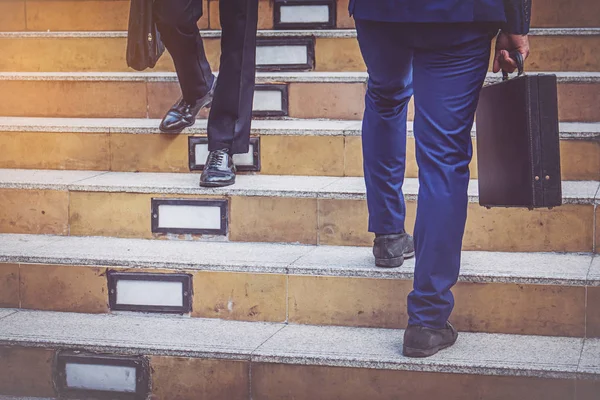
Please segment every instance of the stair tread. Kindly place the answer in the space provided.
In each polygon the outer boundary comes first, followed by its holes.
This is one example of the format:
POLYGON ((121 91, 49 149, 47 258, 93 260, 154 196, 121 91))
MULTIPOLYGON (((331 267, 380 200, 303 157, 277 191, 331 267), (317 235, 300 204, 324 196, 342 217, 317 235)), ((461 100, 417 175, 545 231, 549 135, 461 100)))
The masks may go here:
MULTIPOLYGON (((120 31, 24 31, 0 32, 0 38, 6 37, 13 38, 67 38, 71 37, 76 38, 127 38, 127 31, 122 30, 120 31)), ((356 38, 356 29, 284 29, 270 30, 258 29, 257 34, 258 38, 275 37, 304 37, 311 36, 321 38, 356 38)), ((529 33, 532 36, 593 36, 600 35, 600 27, 576 27, 574 28, 532 28, 529 33)), ((200 30, 201 34, 204 38, 216 38, 221 37, 221 30, 200 30)))
MULTIPOLYGON (((175 72, 0 72, 0 80, 45 80, 116 81, 177 81, 177 76, 175 72)), ((308 71, 300 71, 296 72, 256 72, 256 83, 286 82, 291 83, 366 83, 368 76, 367 72, 330 72, 308 71)), ((555 72, 535 72, 540 75, 546 73, 556 75, 558 83, 600 83, 600 72, 572 71, 557 71, 555 72)), ((487 83, 497 82, 502 79, 502 75, 488 72, 486 80, 487 83)))
MULTIPOLYGON (((0 169, 0 188, 23 189, 117 192, 167 194, 262 196, 343 199, 366 199, 365 178, 359 177, 295 176, 271 175, 239 175, 234 186, 213 189, 201 188, 198 183, 199 174, 187 173, 161 173, 49 170, 7 169, 0 169)), ((597 204, 600 200, 600 181, 563 181, 563 203, 568 204, 597 204)), ((418 178, 406 178, 403 188, 406 200, 416 200, 418 189, 418 178)), ((475 179, 469 183, 469 201, 478 202, 478 185, 475 179)))
MULTIPOLYGON (((413 279, 414 259, 406 260, 402 267, 395 269, 381 269, 374 266, 370 247, 292 245, 288 244, 199 241, 173 241, 100 237, 79 237, 13 234, 0 234, 0 261, 6 263, 29 263, 71 265, 76 266, 85 265, 139 268, 145 271, 155 269, 196 270, 350 277, 363 277, 385 279, 413 279)), ((600 258, 587 254, 522 253, 463 251, 460 281, 482 283, 503 283, 600 286, 600 258)))
MULTIPOLYGON (((60 118, 26 117, 0 117, 0 131, 7 132, 33 132, 104 133, 158 134, 160 119, 136 118, 60 118)), ((257 119, 252 122, 253 133, 265 135, 296 135, 319 136, 330 135, 361 136, 362 121, 348 120, 310 119, 275 119, 263 120, 257 119)), ((571 139, 600 137, 600 122, 560 122, 561 137, 571 139)), ((198 119, 196 124, 192 128, 188 128, 183 132, 191 134, 206 134, 207 119, 198 119)), ((407 121, 408 135, 413 135, 413 121, 407 121)), ((475 125, 471 134, 475 136, 475 125)))
POLYGON ((455 346, 427 359, 409 359, 400 355, 403 331, 385 329, 289 325, 278 323, 246 322, 215 320, 172 316, 160 317, 135 314, 82 314, 15 310, 3 318, 0 327, 0 344, 33 347, 45 347, 116 353, 247 360, 257 362, 332 366, 472 374, 557 378, 598 377, 600 373, 600 339, 592 339, 477 333, 461 333, 455 346))

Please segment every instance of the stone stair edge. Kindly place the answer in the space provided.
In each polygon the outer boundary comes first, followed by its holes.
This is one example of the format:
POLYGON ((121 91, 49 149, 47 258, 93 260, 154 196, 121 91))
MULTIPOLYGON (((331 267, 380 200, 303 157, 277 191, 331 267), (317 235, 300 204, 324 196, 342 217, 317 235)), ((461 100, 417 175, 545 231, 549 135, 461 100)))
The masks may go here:
MULTIPOLYGON (((199 173, 164 173, 52 170, 14 169, 0 169, 0 189, 51 190, 94 192, 109 192, 193 195, 255 196, 337 199, 344 200, 362 200, 366 198, 364 179, 360 177, 297 176, 289 175, 240 175, 235 186, 212 189, 200 188, 197 181, 199 173)), ((600 181, 563 181, 563 204, 600 204, 600 181)), ((406 178, 403 189, 407 201, 415 201, 418 193, 418 178, 406 178)), ((469 202, 478 202, 477 179, 471 179, 469 186, 469 202)))
MULTIPOLYGON (((13 32, 0 32, 0 38, 127 38, 127 31, 15 31, 13 32)), ((297 29, 281 30, 266 30, 262 29, 258 31, 258 38, 279 37, 307 37, 307 36, 319 38, 356 38, 356 29, 309 29, 301 30, 297 29)), ((595 36, 600 35, 600 27, 588 27, 584 28, 574 27, 572 28, 533 28, 529 31, 531 36, 595 36)), ((204 38, 217 38, 221 36, 221 30, 200 30, 201 34, 204 38)))
MULTIPOLYGON (((333 246, 319 246, 292 244, 202 241, 167 241, 151 239, 130 239, 103 237, 79 237, 23 234, 0 234, 0 262, 14 264, 29 264, 126 268, 151 273, 156 270, 229 272, 259 274, 305 275, 335 277, 385 279, 413 279, 414 260, 407 260, 402 267, 389 270, 374 267, 369 247, 333 246)), ((577 286, 600 286, 600 257, 585 253, 532 253, 464 251, 459 281, 475 283, 502 283, 577 286)))
MULTIPOLYGON (((177 82, 176 72, 142 72, 132 71, 130 72, 0 72, 0 80, 17 81, 109 81, 158 82, 177 82)), ((367 72, 335 72, 297 71, 295 72, 256 72, 256 83, 367 83, 367 72)), ((536 72, 536 74, 553 74, 557 76, 558 83, 600 83, 600 72, 572 71, 558 72, 536 72)), ((501 75, 488 72, 486 83, 493 83, 502 80, 501 75)))
POLYGON ((431 372, 511 376, 522 376, 564 379, 598 379, 600 375, 598 356, 600 352, 600 339, 594 339, 479 333, 461 333, 455 346, 428 359, 408 359, 400 355, 402 330, 324 326, 292 325, 277 323, 225 321, 195 318, 113 314, 81 314, 41 311, 8 310, 0 311, 0 346, 13 346, 57 349, 75 349, 85 351, 118 354, 242 360, 253 362, 431 372))
MULTIPOLYGON (((108 133, 141 134, 160 134, 158 127, 160 119, 136 118, 51 118, 29 117, 0 117, 0 132, 70 133, 108 133)), ((266 119, 254 118, 252 125, 252 135, 278 135, 285 136, 289 135, 306 136, 360 136, 361 132, 362 121, 331 119, 302 119, 288 118, 266 119)), ((600 137, 600 122, 560 122, 560 133, 561 139, 591 139, 600 137)), ((198 119, 196 125, 185 130, 182 134, 195 135, 205 135, 207 119, 198 119)), ((407 121, 408 136, 413 136, 413 121, 407 121)), ((472 136, 475 136, 475 125, 472 130, 472 136)))

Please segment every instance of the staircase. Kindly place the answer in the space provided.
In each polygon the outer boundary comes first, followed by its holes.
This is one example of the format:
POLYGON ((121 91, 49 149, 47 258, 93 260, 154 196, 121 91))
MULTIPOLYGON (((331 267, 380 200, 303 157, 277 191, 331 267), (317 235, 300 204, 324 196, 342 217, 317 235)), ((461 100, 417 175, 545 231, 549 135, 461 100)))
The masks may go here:
MULTIPOLYGON (((0 4, 0 312, 0 396, 1 400, 35 398, 327 400, 340 399, 600 399, 600 256, 600 143, 600 2, 596 0, 535 0, 529 71, 546 71, 558 74, 564 206, 550 210, 486 209, 478 205, 475 157, 461 276, 455 290, 456 308, 451 320, 461 332, 457 345, 428 359, 409 359, 401 356, 402 330, 407 324, 406 297, 412 287, 413 261, 393 270, 375 269, 371 254, 372 235, 368 233, 360 138, 366 78, 346 0, 260 0, 257 86, 251 151, 236 160, 243 171, 234 187, 206 190, 197 185, 207 149, 205 119, 178 136, 159 134, 158 121, 180 94, 170 57, 166 54, 152 73, 128 71, 125 61, 128 0, 3 0, 0 4)), ((205 16, 200 22, 209 59, 218 70, 219 40, 218 1, 205 0, 205 16)), ((406 185, 408 231, 413 229, 418 187, 414 140, 409 132, 406 185)))

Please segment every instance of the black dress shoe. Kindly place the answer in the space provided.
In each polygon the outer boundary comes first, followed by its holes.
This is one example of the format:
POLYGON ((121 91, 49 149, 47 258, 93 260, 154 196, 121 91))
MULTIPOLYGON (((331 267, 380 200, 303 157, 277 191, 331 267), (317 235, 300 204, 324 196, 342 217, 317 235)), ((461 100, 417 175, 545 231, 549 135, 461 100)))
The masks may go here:
POLYGON ((458 333, 454 327, 448 321, 444 329, 433 329, 420 326, 408 326, 404 334, 403 355, 409 357, 429 357, 441 350, 452 346, 456 341, 458 337, 458 333))
POLYGON ((210 152, 203 170, 200 180, 200 186, 205 187, 222 187, 231 185, 235 183, 236 173, 236 168, 233 162, 232 158, 227 149, 210 152))
POLYGON ((163 119, 159 127, 160 131, 164 133, 177 134, 182 132, 187 127, 194 125, 196 120, 196 117, 201 109, 205 107, 210 107, 213 99, 215 86, 214 83, 212 89, 205 95, 191 104, 182 98, 179 99, 167 113, 163 119))
POLYGON ((376 267, 393 268, 400 267, 403 263, 405 259, 414 257, 415 252, 414 249, 413 237, 405 233, 399 234, 377 235, 374 241, 373 252, 375 259, 376 267))

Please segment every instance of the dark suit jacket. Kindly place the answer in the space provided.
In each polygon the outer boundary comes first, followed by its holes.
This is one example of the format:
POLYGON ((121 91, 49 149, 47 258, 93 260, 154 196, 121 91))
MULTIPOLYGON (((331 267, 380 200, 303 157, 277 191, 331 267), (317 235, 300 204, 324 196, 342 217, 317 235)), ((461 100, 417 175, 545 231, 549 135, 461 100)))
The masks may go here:
POLYGON ((350 0, 349 8, 350 14, 359 19, 394 22, 435 23, 484 22, 496 22, 507 32, 519 34, 526 34, 529 30, 531 10, 531 0, 350 0))

